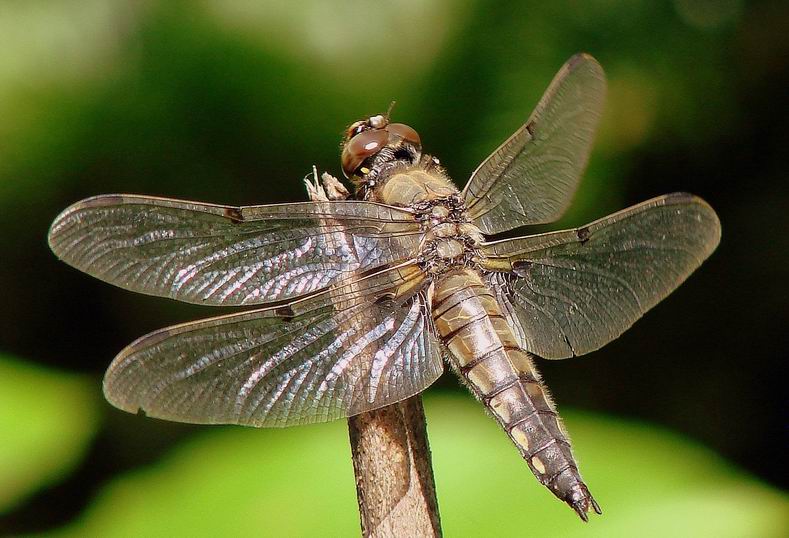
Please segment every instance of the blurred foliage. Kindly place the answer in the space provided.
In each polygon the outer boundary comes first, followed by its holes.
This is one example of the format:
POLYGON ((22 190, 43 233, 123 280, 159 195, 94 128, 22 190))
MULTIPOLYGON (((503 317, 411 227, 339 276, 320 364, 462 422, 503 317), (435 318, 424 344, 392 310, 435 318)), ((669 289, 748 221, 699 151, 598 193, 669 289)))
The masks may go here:
MULTIPOLYGON (((0 3, 0 269, 4 306, 0 311, 0 352, 27 358, 27 362, 0 361, 0 535, 51 529, 71 523, 68 533, 154 532, 247 534, 270 525, 335 525, 338 534, 356 533, 352 481, 342 423, 280 432, 205 430, 111 413, 99 425, 99 376, 113 355, 131 340, 155 328, 217 313, 213 310, 118 291, 59 264, 45 246, 45 235, 52 218, 69 203, 97 193, 133 192, 237 204, 304 200, 301 178, 315 166, 337 173, 340 132, 354 119, 384 110, 395 98, 394 118, 414 126, 460 185, 483 157, 521 124, 562 62, 581 49, 597 57, 609 76, 609 102, 589 169, 569 213, 558 225, 579 224, 666 191, 685 190, 704 196, 719 212, 724 228, 721 247, 694 277, 620 339, 588 358, 540 364, 558 403, 663 424, 696 438, 771 483, 789 486, 789 477, 779 464, 785 457, 784 374, 789 342, 786 284, 789 274, 789 197, 786 188, 789 109, 785 89, 789 83, 789 7, 786 3, 731 0, 611 0, 500 3, 489 0, 299 2, 235 0, 40 0, 0 3)), ((536 483, 503 436, 475 407, 436 398, 429 418, 444 525, 448 535, 522 533, 551 534, 770 536, 786 530, 784 498, 702 448, 639 424, 581 414, 568 419, 587 477, 607 512, 585 527, 536 483)), ((456 390, 449 375, 434 390, 456 390)))
MULTIPOLYGON (((471 397, 430 394, 425 401, 443 527, 446 536, 633 536, 653 536, 780 537, 789 525, 789 499, 742 474, 713 453, 682 438, 650 426, 588 414, 565 413, 586 478, 606 513, 584 526, 570 510, 539 485, 508 440, 471 397)), ((200 435, 148 468, 118 478, 99 494, 94 504, 80 520, 57 536, 349 536, 359 533, 352 465, 347 454, 347 426, 340 422, 281 431, 228 430, 200 435)))
POLYGON ((38 489, 63 479, 81 462, 98 427, 98 402, 89 380, 84 377, 42 368, 0 354, 0 456, 0 514, 9 511, 38 489))

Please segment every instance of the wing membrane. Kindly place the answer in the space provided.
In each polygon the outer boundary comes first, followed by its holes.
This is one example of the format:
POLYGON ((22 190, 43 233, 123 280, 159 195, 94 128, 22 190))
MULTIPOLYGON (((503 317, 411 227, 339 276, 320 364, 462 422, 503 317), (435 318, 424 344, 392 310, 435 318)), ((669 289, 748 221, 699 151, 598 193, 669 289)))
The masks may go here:
POLYGON ((650 200, 580 228, 490 243, 483 246, 489 268, 494 269, 487 277, 523 347, 545 358, 560 359, 593 351, 619 336, 647 311, 682 283, 714 250, 720 239, 720 223, 714 211, 701 199, 688 194, 678 193, 650 200))
POLYGON ((606 88, 605 74, 599 64, 590 55, 578 54, 570 59, 561 69, 555 77, 526 124, 517 131, 484 161, 472 175, 463 192, 465 203, 475 224, 486 234, 494 234, 525 225, 551 222, 559 218, 568 207, 587 162, 592 142, 602 111, 606 88))
POLYGON ((405 399, 427 387, 443 372, 438 343, 434 340, 429 312, 421 286, 424 274, 413 266, 388 270, 283 307, 268 308, 181 325, 157 331, 136 341, 118 355, 105 375, 104 390, 108 400, 121 409, 135 413, 139 408, 152 417, 195 423, 229 423, 268 427, 326 421, 367 411, 405 399), (411 290, 398 297, 396 289, 411 290))
POLYGON ((130 290, 199 304, 226 305, 257 304, 288 299, 320 290, 354 273, 412 258, 419 244, 419 225, 408 210, 362 201, 311 202, 243 207, 233 207, 134 195, 104 195, 81 201, 65 210, 53 223, 49 236, 50 247, 64 261, 100 279, 130 290))

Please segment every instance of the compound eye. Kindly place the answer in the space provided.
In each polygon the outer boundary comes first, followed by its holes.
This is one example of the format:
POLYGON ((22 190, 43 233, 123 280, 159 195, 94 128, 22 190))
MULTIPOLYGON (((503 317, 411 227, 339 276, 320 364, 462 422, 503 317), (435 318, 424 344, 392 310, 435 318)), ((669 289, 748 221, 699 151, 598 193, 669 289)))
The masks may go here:
POLYGON ((344 146, 341 159, 343 171, 346 177, 352 176, 365 160, 372 156, 382 149, 386 144, 389 137, 388 133, 382 130, 372 130, 364 131, 352 137, 344 146))
POLYGON ((421 141, 417 132, 409 126, 401 123, 392 123, 387 126, 386 129, 390 134, 395 135, 414 146, 421 147, 421 141))
POLYGON ((356 121, 347 128, 345 134, 345 139, 348 140, 357 134, 365 130, 365 127, 367 127, 367 123, 364 121, 356 121))

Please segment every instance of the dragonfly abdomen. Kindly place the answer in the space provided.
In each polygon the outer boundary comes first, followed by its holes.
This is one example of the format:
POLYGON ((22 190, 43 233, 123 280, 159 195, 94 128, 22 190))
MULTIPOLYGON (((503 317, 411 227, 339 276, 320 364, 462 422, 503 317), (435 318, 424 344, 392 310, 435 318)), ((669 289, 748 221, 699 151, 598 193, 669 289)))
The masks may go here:
POLYGON ((585 519, 590 506, 599 512, 599 508, 582 481, 567 438, 556 411, 542 384, 528 352, 519 346, 495 298, 475 270, 459 268, 436 279, 432 302, 432 311, 434 322, 444 344, 450 351, 453 365, 477 397, 485 404, 513 441, 537 478, 558 497, 566 502, 585 519))

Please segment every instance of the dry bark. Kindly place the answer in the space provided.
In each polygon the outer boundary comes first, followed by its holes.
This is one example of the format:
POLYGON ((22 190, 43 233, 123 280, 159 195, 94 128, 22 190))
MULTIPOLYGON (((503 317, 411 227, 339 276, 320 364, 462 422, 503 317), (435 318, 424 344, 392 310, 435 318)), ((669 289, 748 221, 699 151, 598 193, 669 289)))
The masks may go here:
POLYGON ((417 395, 399 403, 349 418, 348 422, 362 530, 364 537, 441 537, 440 521, 421 397, 417 395))

